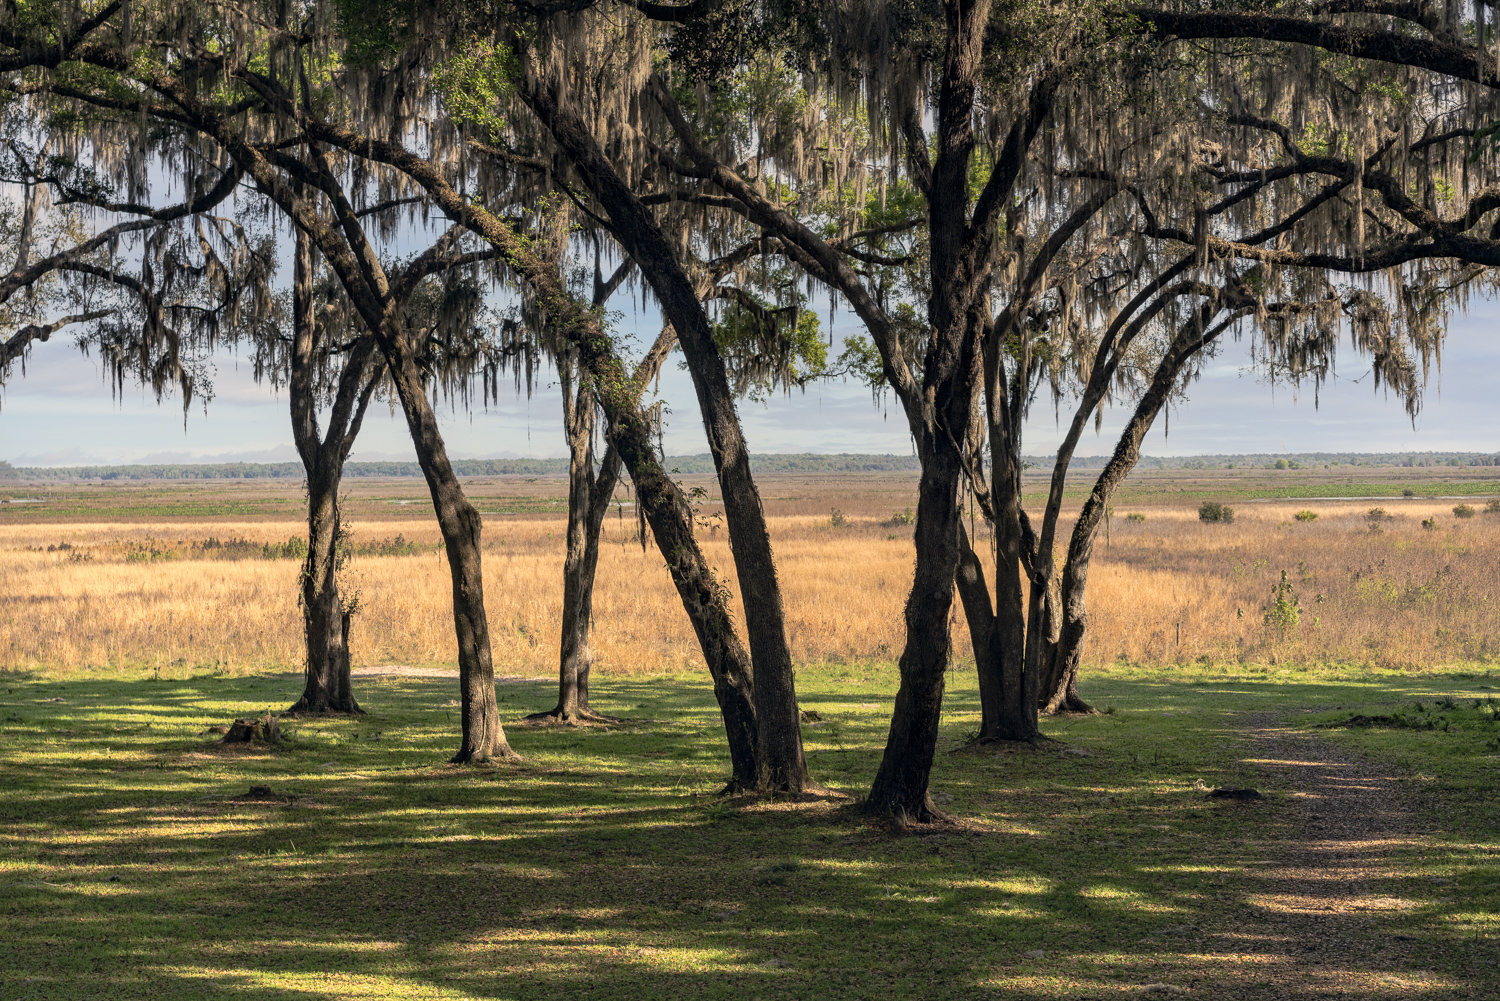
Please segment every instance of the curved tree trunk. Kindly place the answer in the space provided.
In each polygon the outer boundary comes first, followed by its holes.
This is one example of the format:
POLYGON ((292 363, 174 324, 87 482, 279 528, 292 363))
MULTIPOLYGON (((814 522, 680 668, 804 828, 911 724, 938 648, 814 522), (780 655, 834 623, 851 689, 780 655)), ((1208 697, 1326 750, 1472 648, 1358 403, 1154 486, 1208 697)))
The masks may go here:
POLYGON ((559 657, 559 697, 553 709, 526 718, 572 724, 611 719, 593 712, 589 705, 589 680, 593 659, 590 643, 593 595, 603 520, 618 481, 620 464, 617 450, 609 448, 597 476, 594 469, 595 400, 585 378, 581 378, 575 394, 573 384, 578 375, 572 358, 562 358, 559 363, 564 403, 564 423, 570 451, 568 520, 559 657))
POLYGON ((419 367, 393 336, 382 342, 421 467, 430 491, 449 563, 461 689, 462 734, 460 747, 451 760, 455 763, 480 763, 496 758, 518 758, 509 746, 499 716, 484 595, 481 556, 482 517, 467 498, 447 456, 445 444, 425 391, 425 381, 419 367))
POLYGON ((929 796, 929 776, 935 752, 946 674, 951 658, 950 614, 953 602, 955 574, 959 571, 961 522, 957 491, 963 474, 961 458, 951 441, 934 440, 922 465, 916 523, 916 562, 914 582, 904 611, 908 639, 899 662, 901 680, 893 711, 887 743, 865 805, 868 812, 892 816, 904 822, 929 822, 942 816, 929 796))
POLYGON ((338 573, 340 558, 337 551, 341 519, 338 496, 343 467, 381 373, 370 337, 363 338, 349 351, 330 415, 326 435, 320 436, 317 417, 317 356, 320 352, 312 295, 313 251, 310 240, 299 231, 294 252, 293 309, 294 330, 291 363, 290 402, 294 438, 306 471, 308 496, 308 549, 300 579, 300 603, 303 610, 305 642, 305 690, 289 712, 362 712, 352 693, 348 641, 349 617, 339 592, 338 573))
POLYGON ((601 394, 607 415, 611 416, 610 434, 635 484, 637 501, 664 558, 702 649, 723 719, 731 757, 732 775, 726 792, 756 788, 759 773, 755 684, 751 658, 739 639, 727 603, 728 589, 713 573, 693 536, 689 503, 678 486, 666 474, 654 453, 647 417, 634 406, 632 392, 628 409, 611 407, 607 394, 601 394))
POLYGON ((1112 494, 1139 461, 1141 443, 1169 398, 1173 387, 1185 364, 1243 314, 1235 313, 1208 330, 1208 321, 1219 309, 1218 305, 1202 307, 1196 323, 1190 322, 1180 329, 1171 346, 1159 363, 1151 381, 1122 433, 1109 462, 1100 474, 1075 523, 1062 576, 1062 622, 1057 654, 1061 673, 1061 691, 1053 694, 1060 711, 1092 711, 1077 693, 1076 680, 1088 623, 1086 592, 1094 544, 1112 494))
POLYGON ((519 88, 522 97, 569 156, 585 184, 606 209, 613 235, 633 258, 653 290, 669 323, 675 328, 691 372, 719 480, 756 675, 754 688, 757 726, 757 789, 803 791, 808 781, 782 595, 761 500, 750 467, 750 459, 722 359, 714 343, 710 325, 692 283, 682 269, 669 242, 644 205, 612 167, 586 124, 533 79, 527 78, 519 88))
MULTIPOLYGON (((596 396, 609 422, 609 435, 635 485, 640 509, 651 527, 702 648, 725 723, 733 769, 730 789, 747 787, 755 782, 757 730, 754 702, 754 681, 749 657, 739 640, 727 604, 727 589, 716 578, 693 538, 688 501, 662 468, 653 448, 651 422, 638 406, 644 380, 631 378, 595 315, 572 298, 560 280, 555 265, 546 262, 510 226, 464 197, 433 165, 396 143, 365 136, 344 128, 313 122, 318 134, 342 147, 396 166, 424 187, 449 217, 483 235, 550 305, 559 333, 578 349, 580 361, 594 379, 596 396)), ((300 209, 295 213, 300 226, 319 224, 300 209)), ((257 180, 271 188, 274 179, 257 169, 257 180)))

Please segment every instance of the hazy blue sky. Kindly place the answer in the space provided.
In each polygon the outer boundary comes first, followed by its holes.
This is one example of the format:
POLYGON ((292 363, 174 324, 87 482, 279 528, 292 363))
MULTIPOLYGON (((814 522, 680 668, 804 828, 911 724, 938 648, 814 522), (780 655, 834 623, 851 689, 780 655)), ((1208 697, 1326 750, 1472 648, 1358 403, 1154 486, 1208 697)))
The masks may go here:
MULTIPOLYGON (((1500 303, 1478 302, 1451 327, 1440 371, 1433 371, 1425 405, 1414 429, 1398 402, 1374 391, 1367 367, 1349 349, 1342 353, 1341 377, 1325 388, 1315 409, 1312 392, 1267 386, 1245 372, 1246 349, 1232 344, 1190 388, 1188 403, 1173 410, 1168 437, 1159 421, 1144 450, 1153 455, 1260 452, 1445 450, 1498 451, 1496 373, 1500 371, 1500 303)), ((37 348, 23 378, 18 369, 0 407, 0 457, 18 465, 295 460, 285 398, 255 384, 244 360, 220 359, 215 397, 206 412, 195 403, 185 420, 176 400, 160 406, 137 389, 114 401, 96 363, 59 338, 37 348)), ((911 447, 899 411, 873 406, 869 392, 855 384, 835 383, 760 404, 742 402, 741 412, 752 451, 908 453, 911 447)), ((444 411, 444 430, 454 458, 542 457, 564 455, 557 384, 550 374, 540 382, 532 399, 510 392, 499 405, 471 413, 444 411)), ((669 455, 707 451, 690 381, 673 357, 662 379, 662 394, 673 406, 664 442, 669 455)), ((355 450, 354 459, 413 459, 403 420, 377 403, 355 450)), ((1060 436, 1049 406, 1041 405, 1027 430, 1026 453, 1049 454, 1060 436)), ((1117 409, 1098 436, 1090 429, 1079 451, 1084 455, 1108 453, 1125 414, 1117 409)), ((621 330, 647 343, 657 330, 655 316, 636 314, 624 319, 621 330)))

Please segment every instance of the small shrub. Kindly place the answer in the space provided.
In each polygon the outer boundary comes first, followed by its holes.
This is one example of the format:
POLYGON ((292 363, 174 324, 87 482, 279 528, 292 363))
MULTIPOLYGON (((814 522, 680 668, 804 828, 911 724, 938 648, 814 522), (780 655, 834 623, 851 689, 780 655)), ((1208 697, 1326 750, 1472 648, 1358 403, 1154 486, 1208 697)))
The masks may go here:
POLYGON ((1500 498, 1489 500, 1485 509, 1486 513, 1496 514, 1500 512, 1500 498))
POLYGON ((284 543, 266 543, 262 548, 261 554, 263 559, 305 559, 309 550, 308 542, 299 536, 292 536, 284 543))
MULTIPOLYGON (((404 538, 403 533, 395 536, 369 542, 352 544, 351 548, 353 553, 360 556, 414 556, 430 548, 404 538)), ((500 540, 500 544, 504 545, 504 540, 500 540)))
POLYGON ((1366 515, 1366 520, 1372 523, 1375 523, 1392 519, 1383 508, 1371 508, 1366 515))
POLYGON ((1295 513, 1294 517, 1297 521, 1306 523, 1314 521, 1318 518, 1318 514, 1310 510, 1302 510, 1295 513))
POLYGON ((1263 623, 1266 628, 1273 629, 1283 636, 1297 627, 1300 621, 1300 609, 1299 600, 1285 570, 1282 570, 1279 584, 1274 587, 1263 617, 1263 623))
POLYGON ((1205 522, 1226 524, 1234 522, 1234 512, 1232 508, 1215 501, 1205 501, 1200 507, 1198 512, 1200 520, 1205 522))
POLYGON ((1436 518, 1432 519, 1424 519, 1421 523, 1422 527, 1427 530, 1433 530, 1439 527, 1436 518))
POLYGON ((837 529, 844 528, 849 524, 848 519, 841 509, 836 508, 832 508, 831 511, 830 523, 832 528, 837 529))
POLYGON ((1280 470, 1285 470, 1289 468, 1288 460, 1279 457, 1275 462, 1273 468, 1280 470))
POLYGON ((1451 508, 1454 516, 1461 519, 1473 518, 1476 512, 1472 506, 1465 504, 1461 504, 1451 508))
POLYGON ((1411 488, 1407 488, 1402 491, 1402 496, 1406 498, 1410 498, 1415 496, 1415 491, 1411 488))
POLYGON ((885 523, 886 526, 893 527, 912 525, 915 523, 915 517, 912 508, 908 507, 904 511, 894 513, 885 523))
POLYGON ((1132 512, 1126 515, 1125 518, 1128 522, 1141 523, 1146 522, 1146 517, 1144 514, 1132 512))

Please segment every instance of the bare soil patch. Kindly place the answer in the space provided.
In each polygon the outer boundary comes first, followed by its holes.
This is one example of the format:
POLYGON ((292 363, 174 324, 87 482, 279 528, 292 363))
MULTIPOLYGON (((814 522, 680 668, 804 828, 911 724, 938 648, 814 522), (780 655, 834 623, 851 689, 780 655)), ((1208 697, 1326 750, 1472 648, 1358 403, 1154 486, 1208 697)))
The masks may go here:
MULTIPOLYGON (((1328 743, 1286 727, 1278 714, 1245 714, 1244 728, 1253 741, 1254 762, 1267 773, 1266 787, 1279 790, 1290 822, 1273 838, 1246 845, 1251 891, 1238 900, 1220 900, 1227 913, 1208 938, 1212 952, 1236 955, 1243 981, 1221 987, 1220 997, 1298 999, 1448 997, 1467 996, 1466 985, 1423 968, 1415 961, 1413 938, 1391 928, 1393 917, 1426 906, 1431 889, 1403 870, 1400 856, 1423 842, 1420 816, 1398 769, 1388 763, 1360 759, 1328 743)), ((1231 804, 1223 809, 1254 811, 1269 808, 1259 803, 1231 804)))

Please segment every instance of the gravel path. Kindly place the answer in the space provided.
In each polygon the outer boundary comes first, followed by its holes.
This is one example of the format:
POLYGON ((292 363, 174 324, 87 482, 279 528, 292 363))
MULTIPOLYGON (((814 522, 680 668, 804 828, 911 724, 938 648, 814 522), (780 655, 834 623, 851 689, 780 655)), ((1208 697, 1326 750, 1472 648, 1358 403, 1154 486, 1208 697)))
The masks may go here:
POLYGON ((1265 786, 1290 796, 1293 808, 1285 826, 1266 839, 1245 842, 1243 860, 1251 876, 1251 892, 1237 900, 1220 898, 1229 918, 1210 938, 1215 959, 1230 959, 1239 976, 1211 993, 1221 997, 1265 999, 1372 999, 1473 997, 1471 986, 1412 966, 1414 940, 1397 931, 1403 913, 1425 905, 1442 888, 1402 872, 1397 859, 1403 848, 1420 842, 1419 818, 1394 767, 1354 758, 1332 744, 1288 729, 1281 721, 1285 714, 1246 714, 1241 725, 1253 741, 1250 760, 1266 773, 1265 786))

